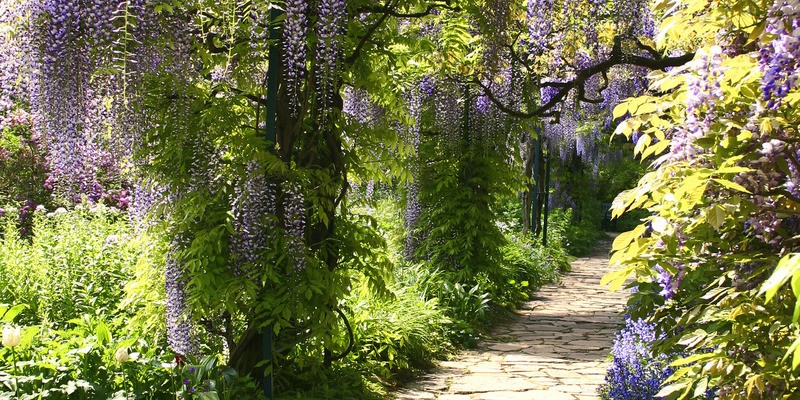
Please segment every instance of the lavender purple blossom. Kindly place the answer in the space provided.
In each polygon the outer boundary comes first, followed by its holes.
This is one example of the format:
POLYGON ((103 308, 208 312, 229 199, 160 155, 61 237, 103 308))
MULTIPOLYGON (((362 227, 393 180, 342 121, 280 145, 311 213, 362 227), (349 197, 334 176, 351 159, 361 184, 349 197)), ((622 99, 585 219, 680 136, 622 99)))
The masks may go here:
POLYGON ((305 233, 306 225, 306 209, 303 195, 301 189, 298 185, 286 184, 284 188, 283 206, 284 210, 283 224, 287 242, 287 252, 290 264, 294 272, 298 273, 304 270, 307 266, 305 233))
POLYGON ((185 289, 187 278, 183 266, 176 260, 176 252, 184 244, 179 240, 172 242, 172 248, 166 257, 165 276, 165 285, 167 301, 166 306, 167 343, 174 352, 183 356, 192 356, 197 355, 197 341, 192 328, 191 315, 188 303, 188 298, 185 289))
MULTIPOLYGON (((414 180, 406 184, 406 208, 404 214, 404 227, 406 233, 404 255, 407 260, 412 259, 417 248, 418 242, 415 231, 422 212, 422 205, 419 197, 420 187, 419 178, 420 180, 418 164, 412 159, 409 166, 411 172, 414 180)), ((408 128, 409 140, 416 153, 419 153, 422 103, 423 98, 426 94, 422 88, 424 81, 420 83, 420 90, 411 92, 407 97, 410 114, 414 124, 408 128)))
POLYGON ((276 199, 274 184, 270 184, 260 164, 255 161, 250 161, 246 167, 247 176, 241 180, 235 189, 235 196, 232 203, 233 224, 233 232, 230 239, 230 246, 232 261, 232 270, 236 275, 241 274, 243 267, 259 260, 261 252, 266 248, 269 226, 267 222, 268 215, 276 215, 275 204, 276 199))
POLYGON ((691 162, 697 160, 697 155, 702 153, 702 149, 694 144, 696 140, 706 135, 717 116, 717 103, 722 97, 721 81, 723 76, 722 63, 722 49, 718 46, 712 46, 708 52, 698 51, 698 56, 693 63, 697 75, 690 75, 688 79, 686 103, 686 116, 684 124, 676 129, 672 138, 670 158, 675 161, 682 161, 691 162))
POLYGON ((658 293, 668 300, 673 298, 677 292, 683 279, 686 274, 684 264, 676 262, 675 267, 678 271, 674 274, 673 274, 658 264, 653 268, 659 273, 655 281, 662 287, 662 291, 658 293))
POLYGON ((308 27, 307 15, 308 9, 308 2, 305 0, 288 0, 286 3, 283 33, 283 49, 284 71, 287 88, 286 90, 291 104, 293 113, 296 113, 298 105, 301 86, 301 82, 305 75, 307 55, 306 42, 308 27))
POLYGON ((626 316, 625 326, 615 337, 612 353, 613 359, 606 376, 606 383, 599 389, 602 400, 637 400, 654 399, 662 384, 672 373, 673 369, 668 366, 670 356, 663 354, 655 354, 652 350, 653 342, 664 338, 663 334, 656 334, 655 325, 641 319, 633 320, 630 316, 626 316))
POLYGON ((341 69, 341 62, 342 51, 340 42, 343 34, 347 8, 346 2, 342 0, 320 0, 318 10, 319 20, 316 26, 316 34, 318 41, 316 49, 315 82, 321 115, 325 118, 333 100, 338 83, 339 74, 341 69))
POLYGON ((555 0, 529 0, 527 6, 527 21, 529 37, 529 52, 533 55, 538 56, 545 53, 550 42, 553 28, 552 20, 552 16, 555 6, 555 0))
POLYGON ((762 80, 762 88, 765 100, 768 108, 776 109, 781 106, 783 98, 791 91, 797 88, 798 82, 798 72, 800 68, 800 0, 775 0, 768 12, 766 32, 775 36, 775 39, 765 42, 760 51, 761 57, 759 61, 761 68, 764 72, 762 80))

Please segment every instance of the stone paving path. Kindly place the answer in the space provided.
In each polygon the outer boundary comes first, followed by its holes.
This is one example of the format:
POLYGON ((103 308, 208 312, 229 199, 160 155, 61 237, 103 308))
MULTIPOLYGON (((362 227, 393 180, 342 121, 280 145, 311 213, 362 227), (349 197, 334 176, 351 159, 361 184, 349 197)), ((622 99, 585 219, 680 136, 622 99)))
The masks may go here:
POLYGON ((564 276, 560 283, 544 287, 535 293, 532 300, 526 303, 511 323, 493 330, 492 335, 475 350, 464 352, 452 361, 442 362, 435 371, 396 393, 398 400, 438 399, 443 400, 577 400, 598 399, 597 389, 604 381, 607 363, 614 335, 623 322, 622 314, 626 296, 625 292, 610 293, 607 288, 600 286, 600 279, 609 270, 608 257, 611 241, 602 241, 591 257, 578 259, 572 263, 572 272, 564 276))

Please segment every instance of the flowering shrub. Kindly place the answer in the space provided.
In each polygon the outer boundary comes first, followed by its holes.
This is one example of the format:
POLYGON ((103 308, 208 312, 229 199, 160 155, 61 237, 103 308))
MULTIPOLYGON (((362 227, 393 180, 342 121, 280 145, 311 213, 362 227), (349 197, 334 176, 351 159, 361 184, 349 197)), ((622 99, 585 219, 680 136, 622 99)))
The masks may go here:
POLYGON ((673 369, 668 367, 669 357, 663 354, 654 354, 652 347, 652 342, 664 338, 664 334, 656 335, 655 325, 641 319, 635 320, 628 316, 624 327, 615 337, 613 349, 613 360, 606 377, 606 384, 600 388, 601 398, 605 400, 639 400, 652 399, 659 391, 662 384, 672 373, 673 369))
POLYGON ((666 398, 685 397, 714 388, 719 399, 766 398, 797 398, 800 393, 800 341, 797 326, 800 315, 800 265, 798 257, 798 216, 800 171, 798 137, 800 106, 797 78, 797 35, 800 24, 800 3, 795 0, 754 3, 686 1, 668 2, 673 9, 664 15, 660 45, 670 49, 696 49, 693 61, 684 67, 651 74, 657 95, 634 98, 615 108, 615 116, 631 115, 617 130, 628 137, 637 132, 641 135, 635 151, 644 158, 655 156, 650 169, 635 188, 622 193, 615 202, 615 213, 642 208, 649 214, 644 223, 616 239, 611 262, 620 268, 605 279, 619 288, 632 275, 637 278, 640 291, 632 297, 636 315, 646 314, 670 339, 655 344, 656 350, 665 353, 679 352, 688 355, 675 362, 676 372, 658 394, 666 398), (756 24, 737 24, 738 18, 751 18, 756 24))
MULTIPOLYGON (((47 164, 47 152, 43 147, 40 138, 31 131, 31 123, 29 114, 21 108, 15 107, 13 103, 0 98, 0 177, 13 177, 13 179, 0 179, 0 207, 6 207, 12 206, 19 207, 18 220, 20 226, 28 233, 30 229, 32 212, 37 205, 50 203, 51 191, 46 184, 49 171, 47 164)), ((0 216, 5 212, 0 208, 0 216)))

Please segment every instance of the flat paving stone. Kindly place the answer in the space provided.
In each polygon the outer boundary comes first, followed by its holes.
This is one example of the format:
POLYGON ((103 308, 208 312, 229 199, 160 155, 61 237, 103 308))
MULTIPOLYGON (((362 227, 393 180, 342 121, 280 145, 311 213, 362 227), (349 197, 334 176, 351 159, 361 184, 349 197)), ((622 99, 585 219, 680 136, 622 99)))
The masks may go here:
POLYGON ((530 390, 532 391, 518 392, 494 392, 484 393, 472 398, 478 400, 563 400, 575 400, 575 397, 571 395, 559 392, 547 390, 530 390))
POLYGON ((397 400, 580 400, 599 399, 598 388, 603 383, 614 336, 624 322, 623 315, 627 292, 610 292, 599 283, 602 276, 609 271, 608 257, 611 241, 600 242, 593 256, 574 260, 571 272, 563 276, 560 282, 542 288, 522 306, 511 323, 494 329, 489 339, 480 344, 476 350, 463 352, 453 360, 442 362, 438 368, 418 381, 410 384, 394 393, 397 400))
POLYGON ((459 394, 468 394, 489 392, 502 391, 521 391, 535 389, 536 385, 524 378, 515 377, 502 373, 479 373, 466 375, 454 381, 448 392, 459 394))

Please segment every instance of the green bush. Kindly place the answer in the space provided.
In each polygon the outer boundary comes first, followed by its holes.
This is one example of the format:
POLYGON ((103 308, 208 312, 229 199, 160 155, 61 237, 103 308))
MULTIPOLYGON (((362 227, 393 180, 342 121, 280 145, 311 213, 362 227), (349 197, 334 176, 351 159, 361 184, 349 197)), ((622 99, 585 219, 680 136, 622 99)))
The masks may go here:
POLYGON ((521 239, 513 235, 507 245, 503 247, 503 257, 505 262, 513 267, 516 272, 515 281, 528 281, 528 287, 533 290, 557 280, 560 271, 564 270, 564 265, 566 261, 566 255, 563 251, 563 247, 556 243, 548 248, 541 246, 540 242, 529 239, 521 239))
MULTIPOLYGON (((0 347, 0 399, 125 399, 130 397, 151 399, 166 398, 176 385, 169 364, 169 356, 141 339, 122 332, 114 332, 102 319, 86 316, 70 320, 64 329, 54 329, 46 324, 23 327, 20 343, 17 347, 0 347)), ((16 315, 24 306, 10 308, 0 305, 0 314, 5 314, 1 321, 5 324, 15 323, 16 315)))
MULTIPOLYGON (((239 376, 230 368, 218 366, 216 356, 206 357, 198 362, 177 362, 170 352, 165 352, 162 346, 152 344, 125 329, 114 330, 100 318, 85 316, 70 320, 66 329, 54 329, 46 325, 29 326, 23 329, 19 347, 0 347, 0 399, 79 399, 83 400, 128 399, 167 399, 176 397, 190 399, 259 399, 260 390, 251 380, 239 376)), ((1 321, 7 323, 15 322, 13 307, 1 321)), ((0 315, 8 308, 0 305, 0 315)))
MULTIPOLYGON (((0 205, 12 205, 21 207, 40 204, 47 204, 52 201, 51 191, 46 183, 48 171, 47 158, 47 153, 41 144, 41 140, 36 139, 32 133, 30 118, 26 118, 26 123, 0 128, 0 178, 0 205)), ((25 109, 16 105, 14 113, 21 115, 29 115, 25 109)), ((0 122, 4 117, 0 115, 0 122)), ((26 224, 30 222, 26 220, 26 224)))
POLYGON ((567 231, 565 235, 566 242, 565 245, 566 249, 569 254, 578 257, 588 256, 601 238, 605 237, 604 233, 599 231, 596 226, 583 223, 578 223, 571 226, 567 231))
POLYGON ((361 281, 348 302, 348 306, 352 312, 351 323, 355 333, 354 361, 371 364, 380 375, 388 378, 393 374, 408 375, 416 370, 430 368, 433 360, 444 355, 451 348, 446 337, 451 321, 440 307, 438 298, 426 296, 424 278, 407 276, 410 280, 400 280, 391 288, 392 297, 382 298, 374 295, 365 287, 366 282, 361 281))
POLYGON ((91 208, 80 206, 70 212, 62 208, 52 212, 40 209, 34 213, 33 232, 29 238, 22 238, 16 225, 16 217, 13 210, 7 211, 1 224, 2 241, 0 245, 0 297, 11 304, 24 304, 28 307, 21 317, 21 323, 31 325, 46 321, 57 328, 64 328, 70 319, 85 314, 111 317, 119 313, 118 305, 124 294, 124 288, 140 255, 125 215, 118 210, 94 204, 91 208))

